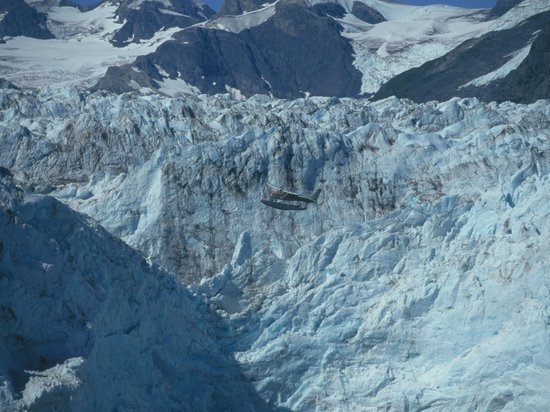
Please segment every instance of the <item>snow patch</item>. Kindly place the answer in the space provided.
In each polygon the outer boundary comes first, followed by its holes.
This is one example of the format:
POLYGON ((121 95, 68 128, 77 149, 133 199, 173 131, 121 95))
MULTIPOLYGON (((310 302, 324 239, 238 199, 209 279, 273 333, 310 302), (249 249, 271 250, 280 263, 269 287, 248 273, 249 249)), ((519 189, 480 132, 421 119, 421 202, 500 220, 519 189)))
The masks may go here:
POLYGON ((527 19, 537 14, 550 10, 550 2, 538 0, 524 0, 510 10, 499 18, 493 21, 490 27, 491 31, 505 30, 516 26, 527 19))
POLYGON ((226 84, 225 88, 232 98, 233 99, 237 101, 242 101, 246 99, 246 98, 241 92, 239 89, 233 88, 227 85, 226 84))
POLYGON ((491 23, 483 21, 485 16, 476 10, 437 5, 421 7, 386 3, 382 5, 377 2, 365 2, 374 8, 381 6, 380 12, 389 20, 375 25, 367 24, 349 13, 337 20, 343 24, 345 29, 342 35, 351 40, 355 55, 354 64, 363 74, 361 93, 375 93, 383 83, 402 72, 445 54, 467 39, 478 36, 487 31, 491 23))
MULTIPOLYGON (((149 1, 150 0, 132 0, 127 6, 128 8, 137 10, 140 9, 143 4, 149 1)), ((156 2, 167 8, 173 7, 171 1, 172 0, 155 0, 155 3, 156 2)))
POLYGON ((67 359, 62 363, 44 371, 26 371, 31 376, 23 392, 21 403, 24 407, 29 407, 38 400, 59 388, 74 390, 81 385, 81 381, 77 376, 78 370, 84 362, 84 358, 79 357, 67 359))
POLYGON ((172 15, 181 17, 185 17, 192 18, 188 15, 176 12, 171 10, 163 9, 159 9, 158 11, 163 14, 170 15, 172 15))
POLYGON ((162 77, 169 77, 169 73, 164 70, 161 66, 155 64, 154 66, 162 77))
POLYGON ((159 87, 159 91, 164 94, 172 97, 179 96, 192 95, 196 95, 200 94, 200 90, 195 86, 191 85, 182 79, 180 78, 173 79, 169 78, 166 78, 161 81, 155 81, 159 87))
POLYGON ((517 25, 526 19, 536 14, 550 9, 550 2, 535 0, 525 0, 495 21, 485 21, 486 16, 481 9, 466 9, 443 5, 413 6, 374 0, 364 0, 363 3, 379 11, 388 21, 372 25, 365 23, 351 14, 353 0, 339 1, 348 13, 341 19, 337 19, 344 27, 343 36, 351 40, 355 57, 354 66, 363 73, 361 93, 374 93, 387 81, 398 74, 444 55, 469 38, 478 37, 491 31, 508 29, 517 25))
POLYGON ((98 39, 105 39, 109 38, 119 29, 124 25, 124 22, 118 23, 116 15, 117 9, 117 5, 106 2, 93 9, 82 13, 77 7, 52 7, 48 11, 49 28, 58 39, 82 39, 88 36, 92 36, 98 39))

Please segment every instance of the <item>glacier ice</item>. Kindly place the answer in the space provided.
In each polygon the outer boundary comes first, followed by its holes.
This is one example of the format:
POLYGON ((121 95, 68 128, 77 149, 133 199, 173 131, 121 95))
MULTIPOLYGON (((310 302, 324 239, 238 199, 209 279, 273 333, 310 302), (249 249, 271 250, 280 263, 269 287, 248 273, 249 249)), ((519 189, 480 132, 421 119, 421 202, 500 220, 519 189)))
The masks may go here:
POLYGON ((204 276, 216 274, 231 258, 236 240, 246 230, 255 238, 257 247, 266 247, 288 259, 299 246, 335 227, 362 222, 403 207, 411 195, 428 202, 453 194, 472 199, 496 186, 507 196, 506 180, 537 156, 547 156, 548 105, 543 101, 529 106, 484 104, 474 99, 455 99, 448 102, 417 105, 409 101, 393 99, 371 104, 367 100, 312 98, 288 101, 259 96, 239 102, 227 95, 172 98, 153 96, 86 94, 70 88, 33 93, 14 91, 0 92, 0 137, 3 143, 0 162, 40 193, 52 193, 77 210, 86 213, 155 262, 193 283, 204 276), (269 209, 258 203, 267 182, 304 192, 322 189, 319 205, 298 216, 269 209))
MULTIPOLYGON (((461 99, 421 104, 392 98, 374 103, 357 99, 311 98, 288 101, 259 96, 237 101, 226 95, 173 98, 155 96, 87 94, 74 89, 44 89, 39 92, 0 90, 0 165, 7 166, 29 194, 2 194, 22 221, 6 223, 11 230, 69 230, 70 238, 47 232, 43 243, 26 241, 8 267, 24 264, 69 286, 80 297, 87 289, 84 279, 101 284, 121 283, 127 292, 114 294, 97 314, 105 332, 115 330, 137 351, 160 335, 180 317, 195 322, 205 388, 218 379, 200 349, 215 348, 225 354, 216 359, 230 364, 251 404, 301 410, 522 410, 545 411, 550 403, 546 389, 550 383, 549 200, 550 106, 546 100, 527 105, 461 99), (188 292, 171 280, 174 290, 162 292, 162 299, 148 298, 160 279, 172 279, 163 271, 138 262, 132 278, 78 270, 74 279, 60 275, 60 251, 48 243, 51 237, 76 258, 103 262, 118 267, 127 265, 120 244, 88 218, 78 217, 96 229, 75 230, 81 225, 52 228, 45 223, 55 208, 63 216, 81 216, 40 193, 50 193, 71 207, 90 216, 147 257, 192 284, 188 292), (319 204, 302 214, 287 214, 258 204, 266 181, 306 192, 322 186, 319 204), (125 318, 146 317, 135 330, 125 318), (173 307, 174 300, 182 300, 183 308, 173 307)), ((92 389, 82 384, 81 371, 92 374, 93 358, 79 350, 67 351, 46 366, 21 364, 21 369, 32 371, 17 402, 42 400, 44 388, 53 384, 55 400, 73 392, 94 400, 92 389)), ((69 306, 72 332, 71 348, 85 346, 87 332, 74 303, 69 306)), ((136 385, 141 385, 138 361, 132 356, 122 370, 136 373, 136 385)), ((183 383, 177 386, 168 372, 165 385, 187 391, 183 383)), ((62 293, 55 285, 45 285, 49 291, 62 293)))

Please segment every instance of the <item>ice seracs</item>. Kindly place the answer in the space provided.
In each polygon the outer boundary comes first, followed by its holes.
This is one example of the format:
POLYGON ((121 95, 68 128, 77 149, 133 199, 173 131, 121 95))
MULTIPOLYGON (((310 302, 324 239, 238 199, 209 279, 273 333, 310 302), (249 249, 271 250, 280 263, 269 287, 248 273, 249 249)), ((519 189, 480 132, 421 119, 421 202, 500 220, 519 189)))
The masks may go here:
POLYGON ((222 393, 234 393, 234 384, 253 409, 271 406, 299 410, 350 410, 368 408, 467 410, 505 405, 512 410, 544 410, 550 367, 548 256, 550 147, 547 134, 550 112, 547 100, 528 105, 485 103, 470 98, 420 104, 393 98, 374 103, 364 100, 314 97, 289 101, 260 96, 237 101, 226 95, 175 98, 45 89, 39 94, 7 89, 0 91, 0 134, 3 144, 0 160, 35 195, 0 186, 2 259, 4 315, 11 318, 3 347, 22 355, 0 358, 5 368, 24 372, 7 378, 3 390, 10 405, 61 403, 71 397, 76 404, 178 406, 190 401, 193 409, 208 409, 218 397, 193 398, 190 393, 209 393, 220 379, 227 384, 222 393), (320 182, 324 193, 316 208, 295 215, 259 206, 258 200, 267 181, 284 183, 294 191, 311 193, 320 182), (113 233, 140 250, 149 261, 159 263, 193 286, 188 294, 176 280, 112 237, 113 233), (47 192, 103 224, 110 233, 40 191, 47 192), (38 342, 30 353, 13 334, 38 342), (150 385, 157 397, 135 390, 150 385), (199 373, 201 380, 192 384, 190 376, 199 373), (196 354, 192 359, 181 355, 189 350, 196 354), (122 401, 113 394, 120 389, 122 401))

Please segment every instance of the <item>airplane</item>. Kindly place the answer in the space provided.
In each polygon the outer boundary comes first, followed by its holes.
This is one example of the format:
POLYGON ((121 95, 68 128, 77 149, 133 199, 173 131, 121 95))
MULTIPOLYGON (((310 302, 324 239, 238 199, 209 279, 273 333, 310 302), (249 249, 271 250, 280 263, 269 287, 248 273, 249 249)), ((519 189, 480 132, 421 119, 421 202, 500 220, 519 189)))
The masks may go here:
POLYGON ((266 205, 277 209, 284 210, 289 210, 302 211, 307 209, 307 205, 300 205, 290 204, 280 201, 268 199, 260 199, 261 202, 266 205))
POLYGON ((268 183, 269 189, 267 193, 268 198, 259 200, 264 204, 268 206, 282 210, 287 210, 302 211, 307 209, 307 202, 308 203, 316 203, 317 200, 320 193, 320 189, 311 195, 303 195, 287 191, 276 187, 268 183), (305 205, 300 204, 286 203, 287 201, 294 202, 301 202, 306 203, 305 205))
POLYGON ((303 195, 287 191, 267 183, 270 188, 268 192, 268 197, 280 200, 295 201, 299 201, 307 203, 316 203, 318 198, 321 191, 320 189, 310 195, 303 195))

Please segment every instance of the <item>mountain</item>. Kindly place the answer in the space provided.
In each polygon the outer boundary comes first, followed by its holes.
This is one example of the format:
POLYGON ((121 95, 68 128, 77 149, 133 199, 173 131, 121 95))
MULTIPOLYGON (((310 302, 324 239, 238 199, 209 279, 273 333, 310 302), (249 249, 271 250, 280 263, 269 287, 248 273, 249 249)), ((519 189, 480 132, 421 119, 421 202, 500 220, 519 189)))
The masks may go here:
POLYGON ((97 84, 96 88, 122 92, 134 90, 137 86, 165 90, 168 94, 176 79, 180 79, 182 86, 188 89, 192 88, 208 93, 223 93, 230 87, 246 95, 271 93, 276 96, 292 98, 302 95, 306 92, 316 95, 353 95, 359 93, 361 74, 353 65, 352 46, 340 34, 342 27, 331 18, 317 15, 314 9, 300 2, 287 1, 274 4, 240 18, 221 18, 213 22, 214 26, 227 24, 227 30, 207 27, 194 27, 174 35, 174 41, 167 42, 158 48, 152 55, 140 57, 131 65, 109 68, 104 78, 97 84), (327 61, 334 63, 326 66, 327 61))
MULTIPOLYGON (((475 42, 480 37, 486 36, 495 43, 506 40, 490 33, 517 28, 518 32, 527 30, 520 27, 528 18, 548 9, 546 5, 526 0, 520 4, 500 3, 492 11, 463 9, 439 5, 418 7, 377 0, 319 3, 312 1, 283 0, 273 3, 256 3, 226 2, 218 17, 181 31, 151 54, 139 57, 131 64, 110 68, 94 89, 121 92, 154 90, 171 95, 197 93, 221 93, 228 91, 246 96, 267 92, 281 99, 312 95, 356 97, 377 92, 381 85, 399 74, 451 51, 465 41, 475 42), (498 11, 509 10, 499 18, 498 11)), ((502 52, 497 60, 488 63, 495 65, 507 57, 502 52)), ((518 47, 529 42, 523 39, 512 43, 518 47)), ((501 49, 510 50, 508 43, 501 49)))
POLYGON ((244 14, 250 12, 257 10, 265 6, 266 4, 273 3, 273 1, 263 2, 259 0, 225 0, 217 14, 217 16, 236 15, 244 14))
POLYGON ((31 3, 47 15, 47 25, 56 38, 45 41, 16 37, 0 48, 6 60, 0 67, 0 75, 19 87, 61 86, 71 84, 119 93, 133 91, 172 95, 230 92, 236 96, 249 96, 260 93, 286 98, 314 95, 355 97, 371 95, 394 76, 444 55, 465 41, 499 30, 512 29, 533 15, 548 10, 547 4, 525 0, 500 17, 488 20, 489 11, 464 9, 440 5, 419 7, 379 0, 328 2, 285 0, 260 4, 229 1, 217 16, 203 3, 189 0, 159 1, 124 0, 104 2, 91 10, 80 10, 56 1, 31 3))
POLYGON ((506 76, 496 80, 484 86, 473 85, 465 89, 465 94, 477 96, 487 101, 495 100, 498 101, 511 101, 523 103, 530 103, 540 99, 550 99, 550 93, 550 44, 550 23, 547 22, 536 35, 536 39, 532 42, 529 52, 520 65, 506 76))
MULTIPOLYGON (((47 15, 50 10, 54 7, 70 7, 79 8, 83 10, 90 9, 93 7, 89 6, 81 6, 71 0, 24 0, 27 4, 39 12, 47 15)), ((96 6, 100 4, 103 0, 99 0, 96 6)))
POLYGON ((0 6, 0 43, 6 41, 2 38, 17 36, 24 36, 42 39, 54 38, 52 34, 48 29, 46 23, 46 16, 26 4, 24 0, 3 0, 0 6))
POLYGON ((208 310, 206 304, 195 298, 170 275, 146 263, 143 257, 90 220, 50 197, 25 194, 13 184, 9 171, 3 168, 0 172, 0 273, 1 283, 0 369, 2 398, 0 404, 1 410, 108 410, 112 409, 205 411, 214 410, 242 411, 271 410, 247 381, 231 354, 212 334, 208 324, 219 325, 224 321, 208 310))
POLYGON ((308 95, 343 96, 357 96, 377 90, 381 83, 397 73, 451 49, 465 37, 470 37, 483 30, 486 16, 481 12, 442 6, 416 7, 377 0, 323 3, 289 0, 283 0, 269 4, 227 2, 216 18, 181 31, 152 54, 140 57, 131 64, 110 68, 94 88, 120 93, 135 90, 159 90, 170 95, 192 93, 218 93, 230 90, 246 96, 261 93, 269 93, 276 97, 291 98, 308 95), (416 19, 415 29, 409 24, 411 15, 416 19), (389 37, 388 33, 395 33, 395 40, 389 37))
POLYGON ((550 97, 550 85, 548 81, 548 65, 549 61, 548 36, 550 29, 550 10, 525 20, 522 24, 506 30, 494 31, 480 37, 467 41, 443 57, 429 62, 419 67, 400 74, 389 81, 376 93, 375 99, 381 99, 393 95, 410 98, 416 101, 445 100, 454 96, 477 97, 487 100, 503 101, 508 100, 527 103, 550 97))

